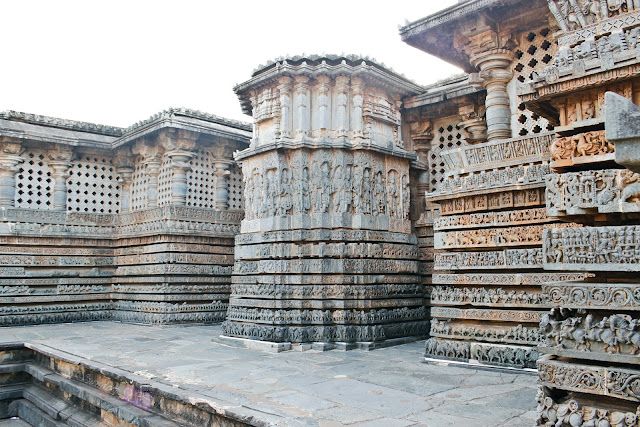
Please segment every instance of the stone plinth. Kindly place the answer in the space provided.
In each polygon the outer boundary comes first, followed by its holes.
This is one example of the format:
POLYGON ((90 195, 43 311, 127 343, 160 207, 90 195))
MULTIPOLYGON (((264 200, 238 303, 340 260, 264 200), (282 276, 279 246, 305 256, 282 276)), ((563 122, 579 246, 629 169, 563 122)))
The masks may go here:
POLYGON ((222 325, 226 335, 274 342, 359 344, 370 347, 388 339, 425 336, 428 325, 418 264, 417 238, 411 234, 409 176, 409 163, 416 157, 403 149, 398 108, 400 96, 415 93, 415 85, 361 58, 321 57, 294 59, 276 63, 255 73, 253 79, 235 88, 241 100, 251 99, 251 106, 244 105, 254 118, 254 137, 250 148, 235 156, 242 164, 245 187, 245 215, 236 244, 233 282, 227 321, 222 325))

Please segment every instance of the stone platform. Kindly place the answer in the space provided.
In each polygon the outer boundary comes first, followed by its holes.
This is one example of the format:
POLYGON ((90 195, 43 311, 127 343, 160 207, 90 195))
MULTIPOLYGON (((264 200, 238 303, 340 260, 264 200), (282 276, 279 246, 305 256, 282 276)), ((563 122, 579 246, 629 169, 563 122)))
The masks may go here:
POLYGON ((110 322, 87 323, 0 328, 0 343, 27 343, 27 347, 43 353, 90 366, 103 372, 113 371, 124 377, 138 380, 143 379, 191 403, 203 402, 235 419, 254 425, 310 426, 366 425, 371 426, 402 426, 419 425, 530 426, 535 424, 535 408, 536 378, 532 374, 479 369, 443 364, 428 364, 423 361, 424 341, 370 351, 290 351, 276 354, 235 346, 220 338, 220 326, 192 326, 186 327, 133 325, 110 322))

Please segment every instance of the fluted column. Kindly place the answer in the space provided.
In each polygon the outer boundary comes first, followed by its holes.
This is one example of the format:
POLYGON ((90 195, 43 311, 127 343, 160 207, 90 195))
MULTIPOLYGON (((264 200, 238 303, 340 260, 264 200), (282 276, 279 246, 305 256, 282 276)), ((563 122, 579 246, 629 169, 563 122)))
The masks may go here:
POLYGON ((501 48, 496 48, 472 56, 471 60, 474 65, 480 69, 480 72, 471 76, 470 81, 481 84, 486 88, 487 94, 485 104, 486 110, 487 140, 506 139, 511 138, 511 116, 509 96, 507 90, 507 84, 513 79, 513 74, 510 68, 513 58, 513 54, 510 50, 501 48))
POLYGON ((227 210, 229 206, 228 201, 228 180, 230 173, 229 169, 232 163, 220 161, 214 164, 214 173, 216 177, 214 198, 216 210, 227 210))
POLYGON ((187 183, 187 172, 190 170, 191 166, 189 162, 194 155, 194 153, 186 151, 174 151, 165 154, 172 160, 171 167, 173 173, 171 190, 172 194, 172 204, 185 206, 186 204, 188 188, 187 183))

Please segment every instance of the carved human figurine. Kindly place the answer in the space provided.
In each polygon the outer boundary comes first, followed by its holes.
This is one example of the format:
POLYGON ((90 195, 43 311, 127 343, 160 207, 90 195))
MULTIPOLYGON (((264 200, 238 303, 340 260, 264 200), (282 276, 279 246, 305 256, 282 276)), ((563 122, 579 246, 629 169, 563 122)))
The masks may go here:
POLYGON ((333 212, 335 213, 346 212, 341 210, 343 204, 341 203, 341 199, 344 195, 345 181, 343 175, 343 170, 342 166, 337 166, 334 170, 332 184, 331 189, 333 204, 333 212))
POLYGON ((329 212, 330 203, 331 199, 331 192, 332 184, 330 176, 330 167, 327 161, 322 163, 321 168, 321 173, 319 191, 320 189, 320 212, 326 213, 329 212))
POLYGON ((385 215, 386 211, 386 190, 383 183, 382 172, 378 172, 376 175, 373 193, 374 197, 374 214, 385 215))
POLYGON ((362 213, 369 214, 371 213, 372 193, 370 172, 369 168, 365 168, 362 179, 361 194, 361 209, 362 213))
POLYGON ((253 206, 254 202, 253 197, 253 187, 252 189, 253 181, 253 177, 245 175, 244 178, 245 185, 244 189, 245 201, 245 210, 247 219, 253 219, 253 206))
POLYGON ((402 198, 402 218, 409 219, 410 215, 410 199, 411 195, 410 190, 409 178, 407 175, 403 175, 402 178, 402 194, 401 192, 402 198))
POLYGON ((278 215, 283 216, 287 214, 291 210, 292 206, 291 186, 289 182, 289 170, 286 168, 284 168, 281 173, 281 178, 280 193, 278 207, 278 215))
POLYGON ((345 169, 345 174, 344 183, 341 194, 340 199, 340 207, 339 211, 343 213, 350 213, 351 209, 351 205, 353 197, 353 185, 351 173, 351 166, 347 166, 345 169))
POLYGON ((348 98, 346 93, 347 89, 345 84, 338 81, 338 93, 336 97, 336 122, 337 136, 341 137, 346 136, 347 132, 347 104, 348 98))
POLYGON ((311 208, 311 199, 309 189, 309 173, 308 168, 304 167, 302 171, 302 177, 296 180, 294 184, 294 189, 296 193, 294 200, 294 208, 297 213, 307 213, 311 208))
POLYGON ((258 172, 254 172, 253 193, 253 202, 252 209, 253 217, 256 218, 263 212, 262 195, 262 176, 258 172))
POLYGON ((389 201, 388 208, 389 206, 389 214, 392 218, 398 216, 398 210, 402 207, 400 204, 400 192, 399 190, 395 171, 392 171, 389 175, 389 184, 388 182, 389 191, 388 195, 389 201))

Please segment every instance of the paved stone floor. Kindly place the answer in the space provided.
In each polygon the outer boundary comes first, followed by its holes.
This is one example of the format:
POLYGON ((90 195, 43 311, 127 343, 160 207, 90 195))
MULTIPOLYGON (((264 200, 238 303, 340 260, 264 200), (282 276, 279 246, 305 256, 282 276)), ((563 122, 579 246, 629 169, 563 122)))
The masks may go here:
POLYGON ((535 424, 536 377, 531 374, 478 369, 444 364, 428 364, 423 361, 424 341, 371 351, 290 351, 276 354, 236 346, 232 341, 220 339, 221 329, 217 326, 164 327, 121 324, 112 322, 0 328, 0 342, 28 342, 49 347, 146 377, 173 387, 176 393, 187 395, 191 392, 206 396, 218 405, 255 411, 255 418, 271 425, 337 426, 344 425, 373 426, 531 426, 535 424))

